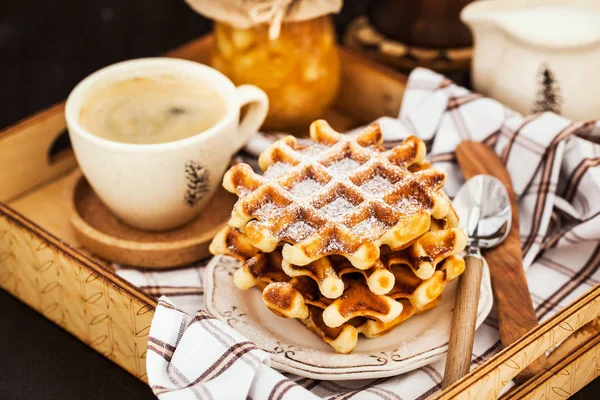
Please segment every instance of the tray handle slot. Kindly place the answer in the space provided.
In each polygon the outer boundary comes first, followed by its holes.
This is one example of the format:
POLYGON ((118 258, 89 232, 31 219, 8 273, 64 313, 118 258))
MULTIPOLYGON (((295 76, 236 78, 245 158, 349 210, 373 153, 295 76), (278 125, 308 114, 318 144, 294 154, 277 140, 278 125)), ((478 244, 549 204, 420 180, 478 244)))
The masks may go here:
POLYGON ((76 161, 72 152, 68 150, 66 131, 66 122, 64 116, 64 102, 34 115, 0 132, 0 201, 7 202, 19 197, 36 186, 50 182, 56 178, 73 169, 76 165, 76 161))
POLYGON ((48 150, 47 155, 47 162, 49 166, 53 165, 60 161, 64 156, 72 154, 72 147, 69 135, 66 127, 52 142, 48 150))

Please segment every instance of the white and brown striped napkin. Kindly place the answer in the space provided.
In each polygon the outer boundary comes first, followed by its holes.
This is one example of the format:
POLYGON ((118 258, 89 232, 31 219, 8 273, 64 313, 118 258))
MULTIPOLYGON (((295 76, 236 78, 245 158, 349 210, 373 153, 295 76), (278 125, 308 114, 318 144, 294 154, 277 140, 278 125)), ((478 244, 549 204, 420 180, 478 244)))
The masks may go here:
MULTIPOLYGON (((491 99, 475 94, 428 70, 418 68, 410 75, 399 118, 380 118, 386 146, 393 146, 408 134, 415 134, 424 139, 430 148, 429 157, 436 167, 448 171, 447 191, 452 196, 463 182, 453 151, 457 144, 467 139, 485 142, 494 147, 506 165, 519 198, 524 263, 534 306, 540 321, 545 319, 599 282, 600 246, 600 127, 596 122, 572 122, 552 113, 546 113, 523 117, 491 99)), ((423 399, 440 389, 444 367, 443 360, 396 377, 364 381, 325 382, 277 372, 268 367, 269 357, 229 327, 202 311, 203 301, 202 274, 206 260, 188 268, 163 272, 146 272, 135 269, 118 268, 118 274, 157 296, 168 296, 161 300, 151 328, 147 361, 149 383, 161 400, 238 398, 263 399, 323 398, 334 399, 423 399)), ((478 365, 500 350, 496 319, 493 312, 477 332, 473 353, 473 366, 478 365)), ((268 136, 256 136, 241 155, 247 162, 275 139, 268 136)))

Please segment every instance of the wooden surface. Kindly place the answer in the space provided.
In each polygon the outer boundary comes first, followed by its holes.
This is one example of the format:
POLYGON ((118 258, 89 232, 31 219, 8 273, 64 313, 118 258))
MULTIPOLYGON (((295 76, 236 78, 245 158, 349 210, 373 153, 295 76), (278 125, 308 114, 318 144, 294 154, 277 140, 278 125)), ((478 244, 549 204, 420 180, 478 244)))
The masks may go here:
POLYGON ((469 372, 471 361, 477 314, 478 302, 479 302, 483 263, 481 258, 472 255, 465 258, 466 264, 465 270, 459 278, 456 295, 447 357, 446 362, 442 389, 446 389, 469 372))
MULTIPOLYGON (((502 346, 507 347, 538 325, 522 263, 522 254, 520 240, 518 204, 509 175, 500 160, 486 144, 467 141, 460 144, 457 148, 456 153, 459 164, 466 179, 478 174, 488 174, 497 177, 504 185, 508 192, 512 209, 512 220, 511 229, 508 236, 501 245, 486 250, 484 254, 489 266, 502 346)), ((524 381, 540 371, 545 365, 545 355, 536 360, 530 360, 531 364, 518 376, 517 380, 524 381)))
POLYGON ((166 268, 185 265, 209 256, 208 247, 212 239, 229 219, 237 197, 219 187, 212 199, 197 218, 182 227, 163 232, 152 232, 138 230, 123 223, 102 203, 80 171, 76 171, 70 178, 69 193, 65 206, 70 210, 70 221, 78 241, 83 247, 104 259, 122 264, 150 268, 166 268))
POLYGON ((572 335, 555 348, 547 357, 547 366, 552 366, 557 364, 566 357, 586 343, 600 335, 600 317, 599 317, 584 325, 572 335))
POLYGON ((382 116, 388 116, 397 117, 400 107, 407 81, 406 75, 397 72, 367 59, 350 50, 340 49, 342 71, 341 84, 334 108, 343 114, 351 115, 354 120, 361 123, 368 123, 382 116))
POLYGON ((69 210, 66 206, 68 199, 69 172, 58 177, 42 186, 36 188, 7 203, 11 208, 28 217, 49 232, 54 234, 67 243, 75 247, 81 247, 69 222, 69 210))

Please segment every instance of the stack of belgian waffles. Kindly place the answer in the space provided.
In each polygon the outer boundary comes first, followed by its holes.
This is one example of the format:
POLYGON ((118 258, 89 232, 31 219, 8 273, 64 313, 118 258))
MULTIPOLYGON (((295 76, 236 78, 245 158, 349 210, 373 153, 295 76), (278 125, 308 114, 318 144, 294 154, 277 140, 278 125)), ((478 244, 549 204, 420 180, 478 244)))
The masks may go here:
POLYGON ((259 156, 259 166, 265 172, 261 177, 247 164, 236 164, 224 176, 224 188, 239 196, 228 225, 215 238, 210 247, 211 253, 232 256, 243 262, 233 277, 238 289, 260 288, 266 307, 281 317, 297 319, 340 353, 349 353, 356 347, 359 332, 369 338, 384 334, 414 315, 435 307, 439 303, 445 284, 463 273, 465 262, 459 254, 466 246, 466 235, 458 227, 458 217, 449 200, 442 190, 446 176, 425 161, 426 146, 418 137, 408 137, 403 143, 388 151, 382 147, 382 135, 378 125, 374 124, 352 137, 336 133, 325 121, 315 121, 310 128, 311 143, 305 144, 291 135, 278 141, 259 156))

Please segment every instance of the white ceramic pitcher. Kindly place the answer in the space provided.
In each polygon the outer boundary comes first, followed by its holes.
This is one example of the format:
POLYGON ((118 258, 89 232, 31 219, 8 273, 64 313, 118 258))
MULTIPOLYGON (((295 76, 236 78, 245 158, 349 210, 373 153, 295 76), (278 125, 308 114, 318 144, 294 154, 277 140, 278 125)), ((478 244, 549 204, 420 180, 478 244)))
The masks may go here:
POLYGON ((541 111, 553 111, 575 120, 600 119, 600 0, 480 0, 469 5, 462 10, 461 19, 472 29, 475 49, 472 72, 473 83, 475 90, 499 101, 525 115, 541 111))

